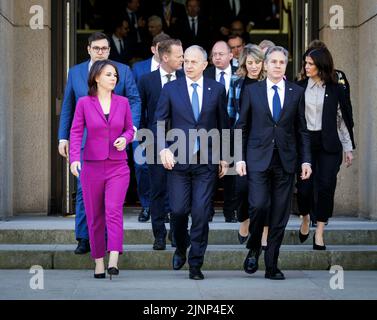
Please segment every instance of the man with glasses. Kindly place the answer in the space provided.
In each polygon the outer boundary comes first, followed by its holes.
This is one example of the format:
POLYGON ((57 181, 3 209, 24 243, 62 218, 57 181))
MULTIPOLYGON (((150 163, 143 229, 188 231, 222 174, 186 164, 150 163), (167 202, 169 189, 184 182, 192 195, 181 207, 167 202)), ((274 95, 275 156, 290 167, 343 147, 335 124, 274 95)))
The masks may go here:
MULTIPOLYGON (((64 95, 60 120, 58 137, 59 141, 59 154, 67 159, 69 152, 69 139, 70 129, 75 110, 76 104, 79 98, 88 95, 88 77, 91 67, 96 61, 108 59, 110 52, 110 42, 107 36, 102 33, 96 32, 89 37, 87 50, 91 59, 75 66, 70 69, 64 95)), ((120 63, 114 62, 117 66, 119 71, 119 81, 115 89, 115 94, 127 97, 131 106, 133 124, 137 128, 139 127, 141 102, 137 88, 130 68, 126 65, 120 63)), ((76 205, 75 230, 75 234, 78 245, 74 254, 84 254, 90 251, 88 231, 80 181, 77 178, 76 205)), ((85 142, 85 133, 84 135, 82 149, 85 142)))

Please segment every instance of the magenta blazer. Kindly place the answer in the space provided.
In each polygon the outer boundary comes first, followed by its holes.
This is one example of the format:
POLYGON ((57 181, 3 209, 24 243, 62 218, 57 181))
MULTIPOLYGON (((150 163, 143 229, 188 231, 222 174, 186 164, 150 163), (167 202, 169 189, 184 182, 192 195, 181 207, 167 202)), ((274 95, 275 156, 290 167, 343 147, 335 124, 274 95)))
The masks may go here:
POLYGON ((127 160, 127 155, 126 151, 119 152, 113 145, 116 139, 120 137, 125 137, 128 145, 133 139, 134 131, 129 103, 127 98, 113 94, 112 96, 109 119, 107 122, 101 106, 97 97, 87 96, 83 97, 78 100, 70 133, 70 162, 80 161, 80 150, 85 128, 87 129, 87 136, 83 153, 83 160, 104 160, 108 159, 115 160, 127 160))

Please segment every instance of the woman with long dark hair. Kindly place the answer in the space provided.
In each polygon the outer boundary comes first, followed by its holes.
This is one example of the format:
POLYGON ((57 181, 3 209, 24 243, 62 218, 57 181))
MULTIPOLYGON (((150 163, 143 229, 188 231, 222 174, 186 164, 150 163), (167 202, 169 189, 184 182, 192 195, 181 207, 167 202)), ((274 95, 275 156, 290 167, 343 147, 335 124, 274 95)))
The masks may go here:
POLYGON ((331 54, 326 47, 309 49, 305 54, 305 74, 298 84, 305 88, 305 113, 307 125, 311 139, 312 165, 312 175, 309 180, 297 179, 297 196, 299 213, 304 217, 299 232, 300 241, 303 242, 309 237, 310 215, 314 215, 317 222, 316 230, 313 239, 313 250, 326 250, 323 234, 325 226, 332 215, 334 206, 334 197, 338 173, 344 155, 347 168, 352 164, 354 147, 352 108, 346 96, 344 88, 338 84, 331 54))

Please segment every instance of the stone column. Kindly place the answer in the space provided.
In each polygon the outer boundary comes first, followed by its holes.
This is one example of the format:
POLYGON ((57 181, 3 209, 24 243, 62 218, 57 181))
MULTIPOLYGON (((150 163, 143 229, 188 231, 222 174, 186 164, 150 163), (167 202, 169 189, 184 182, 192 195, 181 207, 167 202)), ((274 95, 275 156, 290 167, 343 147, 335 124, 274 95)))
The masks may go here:
POLYGON ((377 219, 377 185, 375 181, 377 174, 377 110, 376 106, 377 96, 377 66, 375 62, 377 54, 377 38, 375 34, 377 27, 377 17, 373 17, 377 12, 377 0, 364 0, 360 1, 346 0, 322 0, 320 10, 320 37, 328 46, 334 57, 336 68, 343 70, 346 74, 351 86, 351 97, 353 106, 355 125, 355 135, 357 148, 354 154, 356 159, 351 169, 346 169, 343 165, 338 176, 338 182, 335 207, 337 212, 347 215, 351 214, 377 219), (333 30, 330 26, 330 8, 335 5, 340 5, 344 12, 344 30, 333 30))
POLYGON ((13 75, 13 38, 14 22, 12 18, 13 14, 13 0, 6 1, 0 0, 0 54, 1 58, 0 69, 0 220, 13 215, 13 131, 13 87, 12 83, 13 75))

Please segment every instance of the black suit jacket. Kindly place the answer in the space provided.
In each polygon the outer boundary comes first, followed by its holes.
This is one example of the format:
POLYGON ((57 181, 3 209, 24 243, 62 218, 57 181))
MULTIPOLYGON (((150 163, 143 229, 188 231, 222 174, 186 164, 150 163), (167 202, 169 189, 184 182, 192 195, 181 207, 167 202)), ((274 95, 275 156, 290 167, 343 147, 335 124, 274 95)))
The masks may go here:
MULTIPOLYGON (((143 75, 140 79, 138 83, 138 87, 141 100, 141 111, 140 128, 145 128, 152 129, 155 113, 158 101, 159 100, 162 88, 160 70, 158 69, 150 73, 143 75)), ((184 76, 184 72, 180 70, 176 72, 177 79, 184 76)))
MULTIPOLYGON (((337 130, 337 115, 338 105, 340 107, 344 121, 349 132, 353 147, 355 149, 355 145, 353 133, 353 128, 352 107, 348 101, 344 87, 338 84, 327 84, 326 86, 322 117, 322 142, 324 149, 328 152, 337 152, 342 151, 342 147, 337 130)), ((308 79, 297 81, 297 84, 304 88, 306 90, 308 83, 308 79)))
POLYGON ((184 18, 177 22, 176 28, 178 37, 182 42, 184 49, 185 49, 192 45, 198 45, 202 47, 207 51, 211 48, 212 44, 211 35, 211 28, 207 21, 203 16, 199 15, 198 18, 197 32, 195 36, 194 35, 191 28, 191 17, 189 18, 186 14, 184 18))
POLYGON ((115 61, 125 64, 128 64, 130 59, 131 58, 133 54, 126 38, 123 38, 123 42, 124 48, 123 54, 119 53, 112 37, 113 36, 109 36, 111 49, 110 52, 109 59, 115 61))
POLYGON ((311 163, 310 138, 306 125, 305 114, 305 98, 303 88, 293 83, 286 81, 285 86, 285 95, 284 104, 277 123, 274 121, 269 107, 267 95, 267 84, 265 80, 245 87, 243 92, 240 118, 235 128, 242 130, 242 134, 243 160, 247 162, 248 170, 262 172, 268 169, 273 155, 274 148, 278 149, 282 165, 285 171, 292 174, 296 171, 298 154, 302 163, 311 163))
POLYGON ((172 37, 177 37, 177 26, 186 16, 186 11, 185 6, 172 0, 171 15, 170 22, 169 26, 166 22, 164 15, 163 5, 158 1, 154 1, 157 3, 156 4, 152 10, 153 14, 158 16, 162 19, 163 27, 163 31, 172 37))

